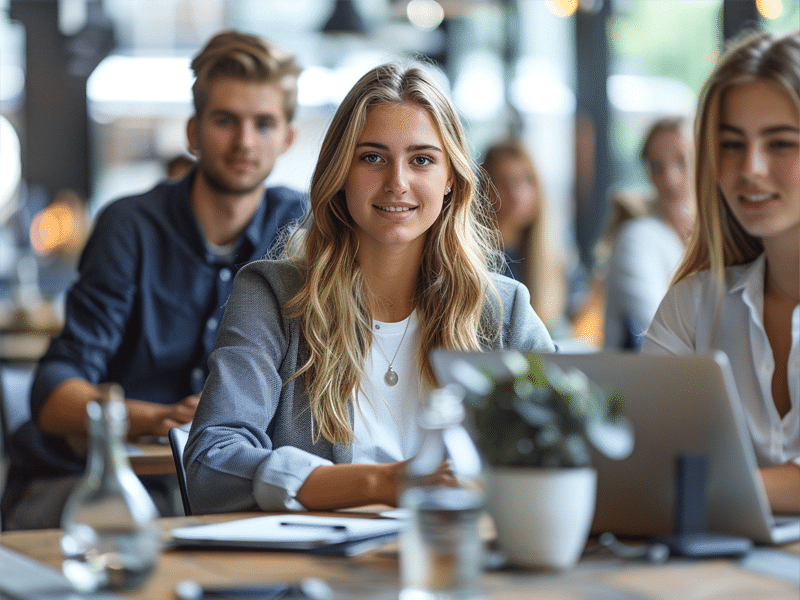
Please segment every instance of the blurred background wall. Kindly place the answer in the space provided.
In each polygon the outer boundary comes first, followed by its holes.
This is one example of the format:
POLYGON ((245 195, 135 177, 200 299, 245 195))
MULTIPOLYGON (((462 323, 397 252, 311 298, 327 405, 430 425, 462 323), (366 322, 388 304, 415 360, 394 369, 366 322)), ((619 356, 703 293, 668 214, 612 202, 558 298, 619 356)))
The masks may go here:
POLYGON ((143 191, 167 175, 166 162, 187 152, 185 124, 191 112, 189 60, 220 29, 234 28, 274 39, 297 54, 305 68, 300 82, 299 139, 268 180, 306 190, 325 128, 337 104, 354 81, 371 66, 398 55, 422 55, 440 66, 464 120, 478 161, 486 145, 511 132, 525 140, 541 172, 547 200, 569 250, 589 274, 594 267, 596 244, 608 216, 611 199, 622 189, 634 194, 647 187, 638 156, 643 131, 652 120, 665 114, 691 114, 703 82, 726 38, 747 27, 790 32, 800 24, 797 0, 0 0, 0 328, 29 327, 57 326, 59 301, 74 275, 74 265, 94 216, 107 202, 122 195, 143 191))

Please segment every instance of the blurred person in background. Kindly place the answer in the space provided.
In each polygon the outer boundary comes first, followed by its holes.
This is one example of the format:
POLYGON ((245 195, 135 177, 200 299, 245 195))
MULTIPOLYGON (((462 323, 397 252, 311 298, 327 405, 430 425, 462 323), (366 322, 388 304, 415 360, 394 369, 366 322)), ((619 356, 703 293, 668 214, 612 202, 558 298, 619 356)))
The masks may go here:
POLYGON ((506 275, 524 284, 530 290, 532 306, 555 339, 569 336, 568 306, 569 286, 566 271, 565 251, 559 243, 558 233, 551 219, 541 181, 533 159, 521 140, 511 138, 494 143, 486 151, 482 166, 487 178, 487 190, 492 203, 506 258, 506 275))
MULTIPOLYGON (((31 421, 20 427, 12 441, 12 462, 2 508, 5 529, 57 527, 65 500, 85 468, 86 404, 97 396, 96 384, 115 381, 126 391, 130 439, 166 435, 170 428, 191 422, 208 372, 207 362, 238 268, 268 252, 283 230, 304 215, 308 205, 304 194, 282 187, 265 188, 264 183, 279 156, 291 146, 295 136, 293 125, 300 69, 293 56, 268 40, 228 30, 213 37, 192 62, 194 113, 187 123, 188 145, 197 162, 195 168, 180 181, 164 181, 146 193, 111 202, 100 215, 79 262, 79 278, 66 296, 65 325, 37 366, 31 394, 31 421)), ((146 481, 162 511, 167 512, 156 496, 164 481, 146 481)))
POLYGON ((667 117, 656 121, 649 129, 645 137, 640 154, 655 192, 648 214, 630 219, 620 225, 613 239, 611 252, 606 268, 604 326, 603 346, 608 349, 639 349, 645 332, 670 284, 683 255, 686 241, 695 219, 695 203, 692 182, 693 143, 689 119, 682 117, 667 117))
POLYGON ((655 354, 704 354, 722 350, 729 360, 770 505, 774 513, 800 513, 800 30, 789 34, 749 33, 731 42, 703 88, 698 109, 696 181, 698 223, 677 274, 647 331, 642 351, 655 354))

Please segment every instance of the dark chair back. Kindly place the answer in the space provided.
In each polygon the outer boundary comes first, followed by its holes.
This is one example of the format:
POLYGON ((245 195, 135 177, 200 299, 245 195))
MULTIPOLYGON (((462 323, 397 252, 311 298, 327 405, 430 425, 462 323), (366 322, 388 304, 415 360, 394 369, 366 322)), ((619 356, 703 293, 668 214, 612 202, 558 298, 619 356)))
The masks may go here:
POLYGON ((174 460, 182 500, 185 514, 188 516, 192 514, 186 484, 186 475, 183 460, 183 451, 188 439, 188 432, 183 429, 176 427, 169 429, 168 436, 174 460))

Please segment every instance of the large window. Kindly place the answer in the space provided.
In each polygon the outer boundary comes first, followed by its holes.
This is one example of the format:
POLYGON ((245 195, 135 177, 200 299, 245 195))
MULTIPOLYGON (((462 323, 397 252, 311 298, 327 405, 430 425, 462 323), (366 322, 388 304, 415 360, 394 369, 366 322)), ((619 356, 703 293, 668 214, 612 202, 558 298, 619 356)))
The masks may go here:
POLYGON ((693 115, 697 96, 718 55, 721 25, 722 0, 685 0, 678 2, 670 0, 614 0, 613 16, 609 25, 609 38, 612 60, 609 70, 610 128, 609 135, 614 178, 612 187, 641 190, 647 187, 645 175, 638 158, 642 138, 649 124, 658 117, 669 115, 693 115))

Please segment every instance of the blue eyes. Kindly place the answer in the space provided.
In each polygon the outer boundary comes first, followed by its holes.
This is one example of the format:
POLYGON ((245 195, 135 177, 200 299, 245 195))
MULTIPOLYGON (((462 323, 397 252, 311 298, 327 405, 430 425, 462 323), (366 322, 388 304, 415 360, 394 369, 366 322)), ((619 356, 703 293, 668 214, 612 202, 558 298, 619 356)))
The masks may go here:
MULTIPOLYGON (((419 155, 412 158, 412 164, 416 166, 427 166, 435 163, 431 157, 424 155, 419 155)), ((373 153, 366 153, 360 157, 365 162, 371 164, 379 164, 383 159, 379 154, 373 153)))

